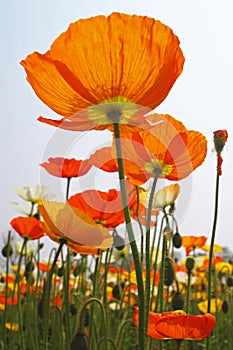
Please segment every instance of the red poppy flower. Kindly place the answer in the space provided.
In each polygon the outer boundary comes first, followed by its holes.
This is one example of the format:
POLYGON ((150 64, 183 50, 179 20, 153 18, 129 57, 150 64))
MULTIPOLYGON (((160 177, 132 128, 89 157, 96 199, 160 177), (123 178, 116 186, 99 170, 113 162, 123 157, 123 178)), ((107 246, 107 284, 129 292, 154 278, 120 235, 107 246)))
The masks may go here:
MULTIPOLYGON (((170 338, 175 339, 181 339, 200 340, 204 339, 209 336, 212 332, 216 324, 216 320, 214 316, 210 314, 200 315, 187 315, 183 310, 178 310, 174 312, 165 312, 161 314, 157 314, 152 312, 149 313, 148 328, 148 336, 158 339, 166 339, 170 338)), ((135 308, 133 320, 134 324, 138 327, 138 314, 139 312, 138 308, 135 308)))
MULTIPOLYGON (((68 200, 68 203, 73 207, 77 208, 90 216, 96 223, 106 227, 111 228, 118 226, 124 222, 124 216, 122 204, 121 192, 115 189, 111 189, 107 192, 100 191, 94 190, 88 190, 81 193, 77 193, 68 200)), ((136 194, 132 186, 128 182, 128 197, 129 207, 132 214, 135 218, 136 202, 136 194), (130 191, 129 185, 132 189, 130 191)), ((138 211, 142 210, 141 205, 138 211)))
POLYGON ((10 223, 13 228, 21 237, 26 238, 30 240, 35 240, 40 238, 44 236, 44 232, 42 228, 41 229, 41 224, 42 222, 33 217, 18 217, 13 219, 10 223))
POLYGON ((122 143, 125 172, 130 181, 137 185, 144 183, 156 173, 169 180, 173 180, 177 181, 186 177, 194 170, 204 162, 207 150, 207 142, 205 137, 200 133, 196 131, 190 131, 186 129, 183 124, 172 117, 167 115, 150 115, 151 120, 157 123, 149 129, 151 130, 143 130, 136 133, 126 134, 122 134, 122 143))
POLYGON ((70 25, 66 32, 62 33, 53 43, 49 51, 44 54, 34 52, 21 62, 27 73, 27 79, 40 99, 48 106, 63 117, 61 121, 46 120, 40 117, 41 121, 54 125, 79 131, 111 127, 116 120, 123 125, 132 124, 141 125, 145 121, 141 113, 137 113, 138 105, 153 109, 161 103, 168 94, 171 88, 182 71, 184 60, 182 52, 179 46, 179 41, 170 28, 158 21, 145 16, 130 15, 118 13, 113 13, 107 17, 102 15, 91 18, 78 20, 70 25))
POLYGON ((91 167, 91 164, 86 160, 77 160, 73 158, 71 159, 64 158, 60 157, 55 157, 57 158, 50 158, 49 157, 48 162, 44 162, 40 165, 46 169, 48 173, 49 173, 54 176, 64 178, 69 178, 76 177, 84 175, 88 172, 91 167))

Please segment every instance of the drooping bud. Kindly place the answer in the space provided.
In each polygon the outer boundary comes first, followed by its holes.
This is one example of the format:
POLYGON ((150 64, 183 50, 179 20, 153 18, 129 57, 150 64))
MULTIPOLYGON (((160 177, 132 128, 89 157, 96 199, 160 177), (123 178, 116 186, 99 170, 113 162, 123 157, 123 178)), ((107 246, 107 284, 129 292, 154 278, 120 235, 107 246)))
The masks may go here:
POLYGON ((173 237, 173 246, 176 248, 180 248, 182 244, 182 236, 178 233, 180 232, 178 232, 174 234, 173 237))
POLYGON ((87 338, 83 333, 79 333, 79 331, 74 337, 72 340, 70 349, 73 350, 89 350, 89 346, 87 338))
POLYGON ((172 259, 168 257, 166 257, 164 261, 164 285, 166 286, 171 286, 175 278, 175 273, 174 264, 172 259))
POLYGON ((187 272, 191 272, 193 270, 195 263, 195 258, 191 256, 188 256, 186 259, 185 265, 187 270, 189 271, 187 272))

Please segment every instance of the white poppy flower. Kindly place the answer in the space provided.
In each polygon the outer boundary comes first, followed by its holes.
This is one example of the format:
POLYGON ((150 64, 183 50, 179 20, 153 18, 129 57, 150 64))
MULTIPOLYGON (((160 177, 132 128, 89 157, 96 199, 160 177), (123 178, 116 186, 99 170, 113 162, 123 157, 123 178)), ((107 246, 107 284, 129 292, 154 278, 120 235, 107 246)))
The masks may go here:
POLYGON ((40 198, 42 198, 48 200, 54 197, 54 195, 50 193, 48 187, 43 185, 38 185, 34 186, 27 186, 20 188, 14 188, 14 191, 22 198, 27 201, 29 201, 33 203, 37 203, 40 198))

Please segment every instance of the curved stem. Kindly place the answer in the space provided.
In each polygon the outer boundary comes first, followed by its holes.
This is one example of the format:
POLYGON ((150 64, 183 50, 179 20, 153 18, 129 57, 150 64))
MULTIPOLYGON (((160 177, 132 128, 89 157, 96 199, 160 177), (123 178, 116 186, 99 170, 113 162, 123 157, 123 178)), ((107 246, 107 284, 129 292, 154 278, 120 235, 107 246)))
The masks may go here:
POLYGON ((144 349, 145 339, 145 321, 144 316, 145 312, 144 307, 144 287, 143 283, 142 272, 137 244, 136 243, 129 210, 128 203, 126 187, 123 160, 121 144, 120 135, 120 128, 118 123, 114 123, 114 130, 115 140, 117 155, 117 159, 119 176, 121 193, 122 197, 122 202, 127 232, 132 252, 135 267, 136 275, 138 290, 139 317, 139 327, 138 331, 139 341, 139 349, 142 350, 144 349))
POLYGON ((84 304, 81 310, 79 320, 79 325, 77 334, 78 333, 82 333, 83 319, 83 318, 85 315, 85 310, 87 306, 88 305, 92 303, 97 303, 100 307, 102 314, 103 323, 103 327, 104 339, 103 337, 104 346, 105 350, 107 350, 107 343, 108 339, 107 334, 107 327, 106 316, 104 308, 102 303, 99 299, 92 297, 94 298, 91 298, 87 301, 84 304))

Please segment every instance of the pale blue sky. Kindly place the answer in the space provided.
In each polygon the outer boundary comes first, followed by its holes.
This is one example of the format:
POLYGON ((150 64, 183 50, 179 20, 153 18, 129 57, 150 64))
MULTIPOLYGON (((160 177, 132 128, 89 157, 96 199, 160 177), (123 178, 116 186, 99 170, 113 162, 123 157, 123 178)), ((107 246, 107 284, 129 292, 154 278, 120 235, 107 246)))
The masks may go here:
MULTIPOLYGON (((216 1, 212 0, 169 0, 144 0, 106 1, 42 0, 38 1, 26 0, 18 1, 6 1, 1 6, 0 24, 1 38, 1 115, 2 121, 0 143, 2 157, 0 191, 0 216, 1 232, 6 232, 10 219, 19 214, 11 206, 11 201, 20 201, 12 188, 38 184, 42 181, 39 164, 46 156, 57 156, 61 145, 57 147, 57 154, 47 154, 56 130, 37 121, 39 114, 49 118, 55 115, 36 96, 25 78, 25 72, 18 62, 34 51, 45 52, 56 37, 68 27, 69 23, 81 18, 85 18, 100 14, 109 14, 114 11, 150 16, 170 26, 180 39, 183 52, 186 60, 183 73, 178 79, 166 100, 158 107, 157 112, 168 113, 183 121, 187 128, 201 131, 209 141, 207 158, 202 167, 196 170, 192 176, 184 182, 183 192, 177 204, 177 213, 182 235, 210 235, 212 227, 216 160, 213 151, 213 131, 219 129, 227 129, 229 133, 229 140, 224 151, 223 175, 220 180, 220 207, 216 243, 229 246, 233 249, 233 236, 231 220, 233 191, 232 186, 233 156, 232 136, 233 124, 233 100, 232 96, 233 62, 232 36, 233 32, 233 0, 216 1)), ((90 144, 84 135, 86 147, 81 150, 83 156, 92 150, 103 136, 99 136, 90 144)), ((72 145, 67 151, 69 156, 80 157, 74 152, 79 136, 75 134, 72 145)), ((55 178, 50 178, 49 185, 53 182, 55 178)))

